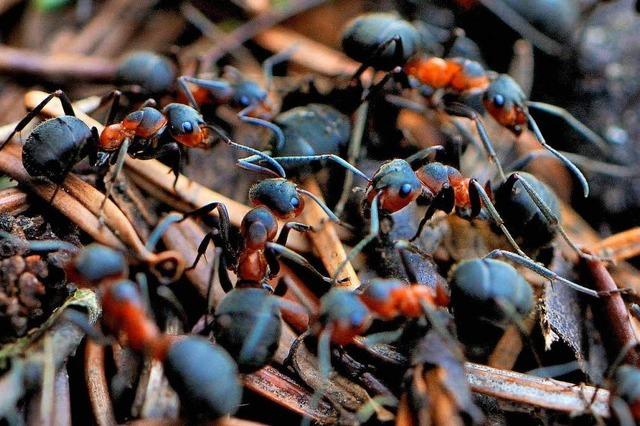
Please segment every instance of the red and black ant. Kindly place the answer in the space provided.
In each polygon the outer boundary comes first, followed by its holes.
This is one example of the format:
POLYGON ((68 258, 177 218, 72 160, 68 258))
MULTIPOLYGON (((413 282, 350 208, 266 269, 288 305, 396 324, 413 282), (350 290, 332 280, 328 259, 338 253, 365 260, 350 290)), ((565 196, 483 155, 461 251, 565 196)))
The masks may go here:
MULTIPOLYGON (((76 163, 87 156, 94 165, 106 164, 117 151, 115 170, 101 207, 101 213, 118 174, 122 168, 127 153, 135 158, 148 159, 170 154, 172 155, 171 167, 175 175, 174 187, 179 175, 181 147, 209 147, 210 130, 217 133, 226 144, 260 156, 278 170, 284 172, 280 166, 261 152, 232 141, 218 128, 206 123, 199 112, 186 105, 174 103, 167 105, 160 111, 149 106, 144 106, 139 110, 131 113, 118 123, 108 125, 100 135, 95 127, 91 128, 77 117, 69 99, 64 92, 59 90, 48 95, 25 116, 1 145, 0 149, 12 138, 15 133, 20 131, 43 110, 46 105, 55 97, 60 99, 65 115, 47 120, 37 125, 27 138, 23 146, 23 164, 28 173, 35 177, 44 177, 57 184, 61 183, 76 163)), ((113 100, 108 119, 109 124, 115 116, 120 95, 117 91, 112 94, 113 100)))
MULTIPOLYGON (((418 32, 410 23, 392 14, 371 13, 359 16, 348 24, 343 34, 343 48, 348 55, 363 63, 354 76, 356 80, 369 67, 385 71, 392 70, 395 76, 411 76, 424 85, 434 84, 433 88, 451 91, 457 95, 469 91, 482 91, 485 108, 500 124, 519 136, 528 124, 541 145, 562 161, 578 178, 583 188, 584 195, 588 196, 588 185, 582 173, 565 157, 547 144, 535 121, 529 112, 529 107, 537 109, 560 117, 588 140, 597 144, 602 143, 600 138, 566 111, 555 106, 529 101, 516 82, 507 75, 487 73, 479 63, 465 59, 454 58, 446 59, 431 57, 424 58, 417 55, 422 48, 417 37, 418 32)), ((476 112, 462 104, 444 105, 447 113, 468 118, 474 121, 486 150, 499 167, 492 145, 476 112)), ((393 74, 389 73, 376 87, 382 84, 393 74)))
MULTIPOLYGON (((239 380, 237 365, 225 350, 200 337, 194 336, 175 336, 162 333, 148 314, 145 302, 136 283, 128 280, 129 270, 124 255, 110 248, 94 243, 80 249, 63 241, 28 241, 31 251, 65 250, 74 253, 65 266, 67 279, 81 286, 89 287, 98 291, 101 301, 103 326, 122 344, 136 351, 161 361, 170 384, 180 397, 184 413, 193 419, 211 420, 235 413, 241 401, 242 386, 239 380)), ((99 341, 107 341, 104 337, 90 326, 84 315, 78 312, 65 311, 65 318, 73 322, 99 341)))

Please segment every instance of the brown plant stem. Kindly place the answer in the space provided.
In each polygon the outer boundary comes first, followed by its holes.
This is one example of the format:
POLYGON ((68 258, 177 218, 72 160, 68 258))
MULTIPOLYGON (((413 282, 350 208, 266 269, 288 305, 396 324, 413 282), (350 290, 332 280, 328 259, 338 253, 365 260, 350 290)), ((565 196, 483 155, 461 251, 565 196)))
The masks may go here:
POLYGON ((584 281, 591 283, 591 288, 601 292, 611 292, 611 294, 603 296, 596 301, 591 301, 593 305, 599 308, 596 314, 607 329, 602 333, 605 341, 609 343, 609 352, 614 358, 624 350, 629 349, 625 355, 625 361, 640 368, 640 355, 634 346, 638 341, 631 324, 629 312, 614 280, 603 262, 594 260, 583 260, 584 281))
POLYGON ((96 423, 99 426, 111 426, 117 424, 111 403, 106 375, 104 368, 104 347, 88 339, 85 348, 85 377, 87 385, 87 391, 96 423))

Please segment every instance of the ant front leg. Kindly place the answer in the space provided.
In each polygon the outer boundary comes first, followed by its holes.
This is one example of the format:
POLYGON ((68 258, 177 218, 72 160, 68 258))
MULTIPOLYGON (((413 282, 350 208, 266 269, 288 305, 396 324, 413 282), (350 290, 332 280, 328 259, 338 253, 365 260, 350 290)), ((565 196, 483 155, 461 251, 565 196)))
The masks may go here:
POLYGON ((263 127, 269 129, 275 136, 276 140, 274 148, 276 152, 280 150, 284 147, 285 141, 285 136, 280 127, 268 121, 259 118, 247 116, 258 106, 256 105, 250 105, 238 112, 237 116, 242 122, 257 126, 263 127))
POLYGON ((380 231, 379 214, 378 208, 379 204, 380 193, 377 193, 372 200, 370 207, 370 225, 368 234, 357 244, 350 251, 344 261, 340 263, 333 276, 332 282, 335 283, 341 273, 349 262, 369 244, 378 236, 380 231))
POLYGON ((537 124, 531 115, 527 111, 526 115, 529 126, 536 137, 539 143, 561 161, 576 177, 580 183, 583 189, 583 194, 585 198, 589 196, 589 186, 585 177, 582 173, 572 162, 559 152, 549 145, 548 145, 537 124))
POLYGON ((0 151, 4 146, 5 144, 11 140, 16 133, 24 129, 44 108, 54 97, 57 97, 60 101, 62 105, 65 116, 66 115, 75 117, 75 113, 70 100, 62 90, 57 90, 49 95, 45 98, 21 119, 14 129, 4 141, 0 145, 0 151))
POLYGON ((474 122, 477 130, 486 152, 491 162, 495 164, 502 182, 504 182, 506 179, 501 163, 498 158, 492 143, 484 126, 478 114, 472 109, 460 103, 454 103, 445 105, 444 109, 448 114, 469 119, 474 122))
POLYGON ((427 222, 430 220, 437 210, 441 210, 448 214, 452 211, 455 206, 455 196, 453 188, 449 184, 445 184, 437 195, 430 204, 418 226, 416 233, 409 241, 412 242, 419 238, 427 222))
POLYGON ((516 182, 520 182, 523 187, 531 199, 536 205, 550 225, 553 229, 557 230, 573 251, 574 251, 581 257, 590 260, 603 260, 602 258, 585 252, 574 243, 561 225, 559 219, 551 210, 531 185, 517 173, 513 173, 510 177, 506 184, 511 191, 516 182))
POLYGON ((429 147, 420 150, 405 159, 406 162, 410 164, 411 168, 414 170, 429 162, 437 160, 438 156, 445 153, 445 148, 440 145, 429 147))
POLYGON ((271 256, 285 258, 303 267, 325 283, 331 283, 333 282, 331 278, 325 276, 321 273, 302 256, 288 248, 273 242, 267 242, 265 253, 271 256))
MULTIPOLYGON (((215 132, 224 142, 226 144, 240 150, 248 152, 254 155, 253 157, 258 157, 262 160, 273 166, 279 177, 286 177, 286 173, 282 166, 269 155, 263 152, 253 148, 234 142, 227 136, 223 130, 216 126, 208 123, 205 127, 215 132)), ((246 168, 250 169, 251 166, 245 167, 248 164, 246 158, 237 162, 241 165, 246 168)), ((267 169, 260 168, 263 173, 267 169)))
POLYGON ((282 246, 286 246, 287 240, 291 230, 295 230, 302 233, 313 231, 313 226, 297 222, 288 222, 284 224, 276 243, 282 246))
POLYGON ((541 276, 551 281, 558 281, 578 291, 593 297, 599 298, 600 296, 599 292, 585 287, 562 277, 550 270, 535 262, 529 258, 504 250, 496 249, 489 253, 483 258, 492 258, 503 257, 508 259, 531 270, 541 276))
POLYGON ((521 249, 511 234, 506 227, 504 221, 501 217, 484 189, 475 179, 471 179, 469 183, 469 195, 472 207, 471 213, 472 217, 478 216, 481 210, 483 203, 492 219, 500 229, 516 252, 521 256, 528 258, 528 257, 521 249))
POLYGON ((199 111, 199 106, 187 84, 188 82, 197 86, 211 91, 212 95, 217 98, 227 98, 230 96, 233 89, 229 83, 223 80, 209 80, 196 78, 188 76, 180 76, 177 80, 179 89, 185 96, 188 99, 190 106, 199 111))
POLYGON ((557 106, 541 102, 527 101, 527 106, 531 109, 538 110, 560 118, 566 122, 573 129, 582 136, 590 143, 596 146, 604 153, 609 153, 609 146, 604 139, 575 117, 571 113, 565 109, 557 106))
MULTIPOLYGON (((403 56, 404 49, 402 39, 399 35, 395 35, 381 43, 376 49, 374 53, 371 56, 370 61, 374 60, 378 57, 385 51, 387 47, 393 43, 395 44, 395 50, 396 56, 403 56)), ((359 81, 361 76, 366 70, 370 66, 370 62, 366 62, 359 67, 350 79, 352 83, 359 81)))
POLYGON ((104 208, 116 182, 119 175, 122 170, 124 163, 128 150, 130 143, 130 138, 125 138, 119 149, 117 158, 116 163, 115 169, 111 175, 108 185, 106 189, 105 195, 100 205, 98 217, 99 223, 101 226, 104 222, 104 208))
POLYGON ((315 162, 322 162, 331 161, 365 180, 366 182, 370 182, 370 178, 364 173, 354 166, 339 156, 334 154, 321 154, 319 155, 297 156, 289 156, 273 157, 271 158, 286 167, 295 168, 309 165, 315 162))

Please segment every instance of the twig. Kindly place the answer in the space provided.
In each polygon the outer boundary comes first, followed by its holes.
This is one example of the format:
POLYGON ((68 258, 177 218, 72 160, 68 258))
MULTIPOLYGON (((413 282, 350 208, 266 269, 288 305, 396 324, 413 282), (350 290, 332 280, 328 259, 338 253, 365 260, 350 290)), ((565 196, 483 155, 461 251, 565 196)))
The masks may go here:
POLYGON ((0 74, 21 75, 25 74, 38 77, 47 81, 66 81, 75 80, 99 82, 111 82, 115 77, 117 64, 112 60, 91 56, 67 54, 62 53, 51 55, 44 54, 33 50, 15 48, 0 44, 0 74))
POLYGON ((590 245, 590 249, 594 252, 611 258, 615 261, 621 261, 635 257, 640 255, 640 227, 636 227, 631 229, 615 234, 595 244, 590 245))
MULTIPOLYGON (((337 234, 334 223, 328 221, 326 214, 316 203, 307 203, 304 211, 302 217, 303 222, 314 227, 317 231, 307 233, 315 249, 323 264, 332 277, 336 271, 338 267, 346 258, 346 254, 343 246, 337 234)), ((336 284, 351 290, 355 289, 360 286, 360 281, 351 263, 347 263, 344 268, 343 277, 347 277, 349 281, 336 284)), ((309 178, 301 185, 304 189, 318 196, 322 195, 316 179, 309 178)))
POLYGON ((295 43, 300 47, 291 55, 290 61, 303 66, 318 73, 333 76, 353 74, 360 65, 342 53, 315 41, 295 31, 280 26, 276 26, 261 33, 255 37, 255 41, 263 47, 271 51, 278 52, 283 50, 295 43))
POLYGON ((27 210, 29 206, 26 193, 17 188, 8 188, 0 191, 0 213, 8 214, 14 216, 15 216, 27 210))
POLYGON ((95 421, 98 426, 111 426, 117 424, 110 399, 104 363, 104 347, 88 339, 85 349, 85 377, 87 384, 87 388, 89 399, 91 403, 95 421))
POLYGON ((473 391, 498 398, 498 399, 521 405, 526 405, 536 408, 544 408, 569 413, 577 413, 590 410, 595 414, 604 418, 608 418, 610 414, 608 405, 609 391, 602 389, 598 389, 594 399, 596 388, 589 386, 580 386, 570 383, 527 375, 511 371, 501 370, 477 364, 466 362, 465 366, 467 373, 467 377, 473 391), (593 404, 589 404, 593 397, 593 404))
MULTIPOLYGON (((583 260, 583 264, 587 272, 587 276, 585 278, 591 282, 591 287, 600 292, 612 292, 610 295, 602 297, 596 301, 592 301, 594 305, 601 308, 600 321, 606 325, 606 330, 603 334, 603 338, 610 344, 610 352, 614 357, 621 353, 623 349, 631 347, 638 342, 630 321, 630 316, 621 294, 617 292, 618 287, 612 277, 607 270, 603 262, 594 260, 583 260)), ((626 353, 625 358, 627 362, 640 367, 640 355, 634 347, 626 353)))
POLYGON ((272 27, 282 21, 295 15, 324 3, 327 0, 299 0, 283 10, 278 10, 268 11, 252 19, 224 37, 209 50, 201 56, 203 69, 208 69, 227 52, 234 49, 245 42, 259 34, 266 29, 272 27))
POLYGON ((337 422, 338 414, 327 402, 321 401, 312 411, 311 402, 312 396, 307 390, 295 382, 290 378, 272 367, 268 366, 258 371, 245 376, 244 381, 245 386, 252 391, 273 401, 293 412, 310 417, 315 421, 321 424, 334 424, 337 422))

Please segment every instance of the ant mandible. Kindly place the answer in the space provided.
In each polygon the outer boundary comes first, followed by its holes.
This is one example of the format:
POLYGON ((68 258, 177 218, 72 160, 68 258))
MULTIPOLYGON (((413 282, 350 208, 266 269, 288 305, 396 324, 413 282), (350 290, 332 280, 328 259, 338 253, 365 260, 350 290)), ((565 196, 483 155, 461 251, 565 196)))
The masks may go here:
MULTIPOLYGON (((529 112, 529 107, 540 110, 560 117, 588 140, 601 145, 601 138, 573 117, 568 111, 552 105, 528 101, 524 93, 515 81, 507 75, 489 75, 480 64, 466 59, 454 58, 444 59, 435 57, 425 58, 417 56, 421 47, 416 38, 418 31, 408 22, 392 14, 371 13, 359 16, 348 24, 343 34, 343 48, 346 54, 363 64, 353 76, 355 80, 369 67, 385 71, 392 69, 394 76, 412 76, 425 85, 434 84, 434 89, 446 89, 458 94, 471 90, 481 91, 486 109, 500 124, 519 136, 528 124, 540 144, 558 158, 574 173, 581 183, 585 197, 588 196, 588 185, 582 173, 564 156, 547 144, 535 121, 529 112), (388 31, 381 30, 388 27, 388 31)), ((496 159, 492 145, 476 112, 463 105, 456 104, 444 107, 448 113, 468 118, 474 121, 490 158, 496 159)), ((389 73, 377 86, 383 84, 393 74, 389 73)))

